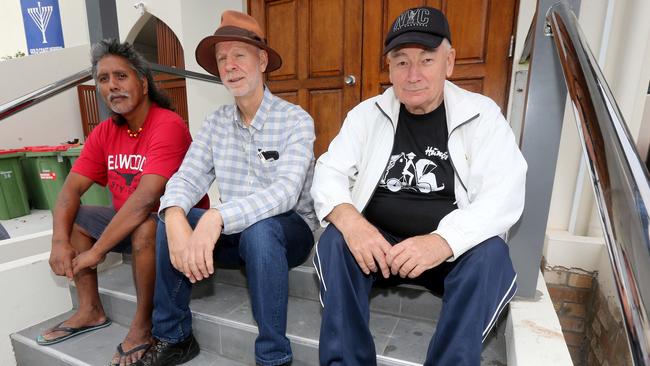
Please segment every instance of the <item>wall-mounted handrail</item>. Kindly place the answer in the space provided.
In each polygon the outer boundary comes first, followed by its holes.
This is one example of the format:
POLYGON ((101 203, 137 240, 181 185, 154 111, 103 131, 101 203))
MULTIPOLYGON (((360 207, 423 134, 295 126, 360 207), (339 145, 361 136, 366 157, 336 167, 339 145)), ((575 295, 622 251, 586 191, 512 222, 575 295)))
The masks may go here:
POLYGON ((612 267, 632 355, 635 365, 650 365, 650 252, 650 219, 648 215, 650 200, 649 173, 638 153, 620 110, 592 53, 580 28, 576 17, 566 4, 558 3, 550 8, 547 17, 573 106, 584 152, 586 156, 612 267))
POLYGON ((203 81, 220 84, 222 84, 222 82, 214 76, 210 75, 177 68, 158 64, 150 64, 151 69, 154 71, 169 74, 180 76, 185 78, 203 81))
MULTIPOLYGON (((0 121, 12 115, 50 98, 62 92, 92 79, 91 72, 91 67, 38 89, 4 104, 0 105, 0 121)), ((214 76, 166 66, 157 64, 149 64, 153 71, 177 75, 187 78, 221 84, 221 82, 214 76)))
POLYGON ((91 79, 91 72, 89 68, 33 91, 29 93, 4 104, 0 105, 0 121, 8 117, 54 96, 70 88, 74 87, 91 79))

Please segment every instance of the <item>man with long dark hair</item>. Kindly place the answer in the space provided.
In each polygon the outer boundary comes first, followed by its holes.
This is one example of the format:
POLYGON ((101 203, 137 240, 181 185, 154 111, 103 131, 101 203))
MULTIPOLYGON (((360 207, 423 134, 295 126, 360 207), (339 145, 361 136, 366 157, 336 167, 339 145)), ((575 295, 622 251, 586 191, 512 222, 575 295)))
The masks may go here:
MULTIPOLYGON (((83 333, 105 327, 111 324, 103 309, 98 292, 96 267, 109 251, 131 251, 133 256, 133 274, 136 290, 137 306, 135 315, 125 339, 117 346, 117 351, 110 364, 129 365, 135 363, 152 343, 151 319, 155 272, 155 254, 156 212, 167 181, 178 168, 191 142, 189 130, 181 117, 172 111, 170 100, 156 88, 148 62, 127 43, 120 43, 116 40, 104 40, 93 46, 92 53, 92 74, 104 101, 113 115, 96 127, 86 141, 83 151, 70 172, 58 197, 53 216, 53 232, 50 265, 55 274, 74 280, 78 294, 78 309, 70 318, 41 334, 37 340, 40 345, 54 344, 83 333), (80 197, 95 182, 108 187, 112 195, 113 207, 80 206, 80 197)), ((207 207, 205 196, 199 207, 207 207)))

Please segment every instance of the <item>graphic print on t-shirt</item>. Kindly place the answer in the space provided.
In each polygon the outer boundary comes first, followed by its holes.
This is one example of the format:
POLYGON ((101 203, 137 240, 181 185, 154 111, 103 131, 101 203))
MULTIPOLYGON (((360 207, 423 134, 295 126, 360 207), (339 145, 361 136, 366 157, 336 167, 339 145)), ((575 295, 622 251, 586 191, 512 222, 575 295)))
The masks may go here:
POLYGON ((139 182, 139 177, 143 170, 144 165, 146 161, 146 157, 138 154, 119 154, 111 155, 109 154, 107 158, 108 168, 109 173, 113 173, 118 175, 124 179, 112 180, 109 184, 111 185, 110 189, 129 194, 133 193, 137 186, 136 178, 139 182))
MULTIPOLYGON (((412 151, 407 153, 403 152, 391 156, 386 169, 379 183, 379 187, 385 188, 393 192, 398 192, 403 190, 410 191, 418 191, 422 193, 427 193, 440 191, 445 188, 445 184, 438 182, 435 169, 439 166, 433 161, 426 158, 418 158, 416 154, 412 151)), ((441 152, 438 148, 428 146, 425 151, 425 155, 430 156, 434 156, 442 160, 447 160, 449 155, 448 152, 441 152)))
POLYGON ((381 175, 376 189, 362 213, 370 223, 387 232, 403 238, 426 234, 435 230, 440 222, 447 214, 456 209, 454 187, 454 172, 448 147, 448 135, 444 103, 430 113, 416 115, 409 113, 403 105, 401 107, 390 157, 381 175))

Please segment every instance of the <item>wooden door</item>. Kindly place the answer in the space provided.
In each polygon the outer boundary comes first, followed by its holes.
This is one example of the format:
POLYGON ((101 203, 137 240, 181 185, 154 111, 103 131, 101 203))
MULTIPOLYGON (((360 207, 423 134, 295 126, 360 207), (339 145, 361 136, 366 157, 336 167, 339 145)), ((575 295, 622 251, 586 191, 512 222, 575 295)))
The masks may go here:
POLYGON ((517 0, 364 0, 364 20, 363 39, 364 45, 362 91, 362 99, 377 95, 390 85, 387 63, 382 55, 384 39, 393 21, 400 13, 409 8, 426 5, 442 10, 449 22, 453 46, 456 50, 456 62, 451 80, 462 88, 489 96, 505 111, 507 106, 508 81, 512 59, 509 54, 517 0))
POLYGON ((338 132, 347 112, 360 101, 361 49, 362 11, 362 0, 250 0, 249 4, 250 14, 256 18, 265 31, 269 45, 281 55, 283 63, 281 68, 267 75, 267 84, 276 95, 301 106, 314 118, 316 133, 314 152, 317 157, 327 150, 330 141, 338 132), (353 75, 357 80, 355 84, 347 85, 344 78, 348 75, 353 75))
MULTIPOLYGON (((172 30, 160 19, 156 19, 157 64, 180 69, 185 69, 182 45, 172 30)), ((188 113, 186 87, 186 83, 185 78, 175 75, 161 73, 154 76, 156 83, 165 91, 172 102, 172 105, 177 113, 188 123, 188 113)))
POLYGON ((405 9, 425 5, 441 9, 449 20, 453 46, 457 51, 456 63, 451 80, 463 88, 490 96, 505 111, 507 103, 508 79, 512 59, 509 54, 517 0, 248 0, 248 9, 265 30, 270 45, 280 53, 284 62, 283 67, 267 76, 267 84, 274 93, 294 103, 299 104, 315 118, 317 139, 314 149, 317 157, 326 150, 329 143, 338 131, 347 112, 362 100, 377 95, 390 85, 386 60, 382 55, 384 38, 393 20, 405 9), (343 82, 347 74, 356 77, 356 84, 349 86, 343 82))

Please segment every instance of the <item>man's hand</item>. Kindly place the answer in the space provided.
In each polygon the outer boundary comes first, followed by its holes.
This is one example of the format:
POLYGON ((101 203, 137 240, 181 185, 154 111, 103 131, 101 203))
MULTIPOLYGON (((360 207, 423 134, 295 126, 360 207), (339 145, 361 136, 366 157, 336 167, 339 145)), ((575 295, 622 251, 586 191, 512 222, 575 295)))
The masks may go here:
POLYGON ((390 274, 388 265, 386 259, 386 255, 391 247, 380 232, 371 224, 350 204, 342 204, 335 207, 333 211, 325 218, 334 224, 341 232, 353 256, 363 272, 367 275, 371 272, 378 272, 377 263, 384 278, 388 278, 390 274))
POLYGON ((82 270, 87 268, 94 269, 105 259, 105 255, 97 251, 93 248, 92 248, 80 254, 72 260, 72 264, 73 268, 72 270, 74 275, 78 274, 82 270))
POLYGON ((453 255, 453 252, 445 239, 436 234, 429 234, 408 238, 393 246, 389 251, 386 257, 389 266, 393 275, 399 274, 402 278, 408 277, 413 279, 417 277, 427 270, 435 267, 453 255))
POLYGON ((210 209, 206 211, 197 224, 190 240, 188 248, 183 258, 183 263, 184 273, 192 283, 194 283, 208 277, 214 273, 213 254, 214 249, 222 230, 223 222, 220 212, 215 209, 210 209))
POLYGON ((57 275, 66 277, 71 280, 73 279, 73 269, 72 260, 76 257, 77 253, 69 242, 53 243, 49 261, 50 266, 53 272, 57 275))

